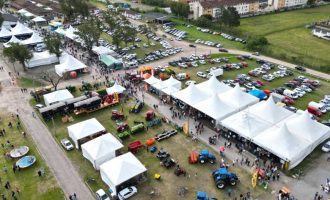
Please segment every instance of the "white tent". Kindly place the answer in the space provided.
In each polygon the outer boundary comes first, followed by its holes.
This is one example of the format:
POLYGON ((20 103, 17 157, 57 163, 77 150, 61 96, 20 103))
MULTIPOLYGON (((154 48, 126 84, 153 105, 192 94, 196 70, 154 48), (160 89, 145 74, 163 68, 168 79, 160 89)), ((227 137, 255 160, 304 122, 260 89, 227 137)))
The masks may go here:
POLYGON ((160 80, 160 81, 152 85, 152 87, 156 89, 161 91, 162 90, 167 87, 164 82, 165 81, 160 80))
POLYGON ((162 92, 166 94, 171 96, 172 95, 177 92, 181 90, 180 89, 176 87, 170 86, 168 87, 163 89, 162 92))
POLYGON ((119 93, 123 93, 126 89, 126 88, 118 84, 117 83, 116 81, 113 86, 109 88, 106 88, 107 94, 119 93))
POLYGON ((219 98, 217 94, 213 94, 212 97, 211 97, 206 100, 200 102, 194 105, 194 108, 207 115, 216 121, 217 122, 213 125, 219 124, 220 120, 225 118, 234 113, 238 110, 237 109, 226 103, 219 98))
POLYGON ((181 89, 182 86, 181 83, 182 85, 181 81, 180 81, 176 79, 172 76, 171 77, 163 82, 166 86, 166 87, 170 87, 171 86, 175 87, 179 89, 181 89))
POLYGON ((290 169, 298 165, 310 152, 310 142, 292 133, 288 128, 285 123, 281 128, 274 126, 266 131, 256 136, 253 140, 254 143, 275 155, 284 160, 290 163, 289 168, 290 169))
POLYGON ((10 31, 6 28, 3 26, 1 28, 0 34, 0 38, 2 38, 11 37, 12 35, 10 31))
POLYGON ((26 66, 29 68, 31 68, 39 66, 48 65, 56 63, 59 61, 55 54, 50 54, 48 50, 47 51, 39 52, 37 52, 33 53, 33 57, 26 63, 26 66))
POLYGON ((291 119, 286 122, 287 126, 288 129, 294 134, 307 140, 312 143, 312 149, 313 149, 318 146, 318 145, 330 137, 330 128, 314 120, 312 120, 308 111, 306 111, 302 114, 296 117, 291 119))
POLYGON ((215 94, 219 94, 228 91, 232 89, 231 87, 227 85, 222 82, 219 81, 216 77, 217 76, 213 76, 208 80, 203 82, 196 85, 197 88, 206 92, 210 94, 217 93, 215 94))
POLYGON ((122 155, 114 158, 111 160, 106 162, 100 166, 100 170, 101 178, 109 187, 116 196, 117 192, 117 186, 142 174, 146 172, 147 170, 143 164, 130 152, 127 153, 122 155))
POLYGON ((173 94, 174 97, 178 99, 191 106, 192 106, 200 102, 209 98, 210 96, 208 92, 207 94, 205 90, 202 90, 196 87, 195 84, 191 83, 188 87, 178 92, 173 94))
POLYGON ((245 108, 258 102, 259 102, 259 99, 256 97, 245 92, 244 92, 241 90, 239 85, 237 84, 234 88, 227 91, 219 95, 219 96, 221 99, 222 100, 235 108, 237 108, 240 110, 245 109, 245 108))
POLYGON ((31 45, 41 43, 43 42, 43 37, 39 36, 39 34, 35 32, 33 32, 32 36, 29 38, 20 42, 25 45, 31 45))
POLYGON ((59 90, 43 95, 45 104, 47 106, 51 105, 51 104, 59 102, 73 98, 74 98, 72 94, 66 89, 62 89, 64 90, 59 90))
POLYGON ((66 28, 65 35, 65 36, 73 40, 77 40, 76 39, 80 37, 74 33, 79 31, 78 30, 78 29, 75 28, 71 26, 67 29, 66 28))
POLYGON ((99 170, 100 165, 109 160, 116 157, 116 151, 122 148, 123 148, 123 144, 115 137, 110 133, 108 133, 103 135, 81 145, 82 153, 84 157, 90 161, 95 169, 99 170))
POLYGON ((60 56, 60 63, 59 65, 55 65, 55 70, 58 75, 62 77, 65 72, 68 72, 80 69, 86 68, 87 66, 83 63, 72 56, 68 54, 64 54, 61 58, 60 56))
POLYGON ((147 79, 146 79, 143 81, 150 85, 153 85, 161 81, 162 80, 155 78, 153 75, 151 76, 147 79))
POLYGON ((29 12, 26 12, 22 14, 23 16, 28 17, 34 17, 35 15, 29 12))
POLYGON ((94 46, 92 49, 93 52, 100 56, 106 54, 106 55, 109 54, 113 53, 114 51, 109 48, 102 46, 94 46))
POLYGON ((63 36, 64 34, 65 36, 66 32, 63 28, 58 28, 54 31, 57 33, 63 36))
POLYGON ((21 9, 17 11, 17 13, 22 14, 27 13, 25 12, 29 12, 28 11, 24 9, 21 9))
POLYGON ((33 17, 32 21, 37 22, 46 22, 47 20, 42 17, 38 16, 34 18, 33 17))
POLYGON ((79 140, 84 138, 95 134, 100 132, 105 131, 105 128, 100 124, 96 118, 91 118, 93 119, 86 120, 72 125, 67 127, 70 138, 73 140, 77 149, 79 148, 79 140))
POLYGON ((11 30, 12 35, 20 35, 31 34, 34 32, 31 29, 25 26, 21 23, 19 22, 17 22, 16 26, 13 28, 11 30))
POLYGON ((3 46, 7 48, 11 46, 11 43, 16 43, 20 44, 21 42, 21 40, 20 40, 13 35, 9 41, 8 42, 3 44, 3 46))

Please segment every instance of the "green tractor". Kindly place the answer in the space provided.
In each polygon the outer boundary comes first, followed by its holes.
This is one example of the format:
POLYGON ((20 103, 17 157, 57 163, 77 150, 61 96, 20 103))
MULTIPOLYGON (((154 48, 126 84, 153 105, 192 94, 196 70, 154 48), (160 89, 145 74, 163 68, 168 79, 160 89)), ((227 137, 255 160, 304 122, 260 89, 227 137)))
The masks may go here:
POLYGON ((145 127, 144 124, 141 123, 136 125, 132 127, 131 128, 131 134, 134 134, 144 131, 145 127))

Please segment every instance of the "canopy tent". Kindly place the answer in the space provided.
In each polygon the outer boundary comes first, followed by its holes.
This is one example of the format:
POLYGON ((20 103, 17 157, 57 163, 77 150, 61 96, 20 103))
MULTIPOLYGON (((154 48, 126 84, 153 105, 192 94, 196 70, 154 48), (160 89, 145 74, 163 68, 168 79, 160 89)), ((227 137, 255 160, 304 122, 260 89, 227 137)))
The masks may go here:
POLYGON ((20 40, 13 35, 9 41, 8 42, 3 44, 3 46, 7 48, 11 46, 11 43, 16 43, 20 44, 21 42, 21 40, 20 40))
POLYGON ((179 89, 181 89, 182 86, 181 83, 182 85, 181 81, 180 81, 176 79, 172 76, 171 77, 163 82, 166 86, 166 87, 170 87, 171 86, 175 87, 179 89))
POLYGON ((240 110, 245 109, 245 108, 258 102, 259 102, 259 99, 241 90, 239 84, 237 84, 234 88, 227 91, 219 95, 219 96, 223 101, 232 106, 240 110))
POLYGON ((188 87, 178 92, 173 94, 174 98, 176 98, 191 106, 192 106, 209 98, 210 95, 204 90, 200 89, 195 86, 195 84, 191 83, 188 87))
POLYGON ((127 153, 122 155, 114 158, 113 159, 106 162, 100 166, 100 170, 101 178, 109 187, 116 196, 117 193, 117 186, 125 182, 137 177, 142 174, 146 172, 147 170, 143 164, 130 152, 127 153))
POLYGON ((89 136, 91 136, 97 133, 99 133, 105 131, 105 128, 99 122, 96 118, 91 118, 93 119, 86 120, 72 125, 67 127, 70 138, 73 140, 75 145, 78 150, 79 147, 79 140, 89 136))
POLYGON ((112 67, 118 63, 120 63, 119 61, 110 55, 104 54, 100 56, 100 61, 106 65, 108 67, 112 67))
POLYGON ((25 12, 29 12, 28 11, 24 9, 21 9, 17 11, 17 13, 22 14, 27 13, 25 12))
POLYGON ((122 143, 115 137, 112 134, 108 133, 83 144, 81 146, 83 156, 90 161, 95 169, 99 170, 100 165, 109 160, 116 157, 116 151, 124 147, 122 143))
POLYGON ((217 76, 210 76, 212 77, 208 80, 203 82, 196 85, 197 88, 206 92, 210 94, 217 93, 215 94, 219 94, 228 91, 232 89, 231 87, 227 85, 222 82, 219 81, 216 77, 217 76))
POLYGON ((21 44, 27 45, 31 45, 41 43, 43 42, 43 37, 39 36, 39 34, 35 32, 33 32, 32 36, 29 38, 25 40, 21 41, 21 44))
POLYGON ((48 65, 56 63, 59 61, 55 54, 50 54, 48 50, 47 51, 39 52, 35 52, 34 51, 33 56, 26 64, 26 66, 29 68, 37 67, 38 66, 48 65))
POLYGON ((145 80, 151 77, 152 75, 148 73, 145 73, 142 75, 143 79, 144 80, 145 80))
POLYGON ((62 89, 64 90, 59 90, 43 95, 44 99, 45 105, 48 106, 55 103, 67 100, 73 98, 74 98, 72 94, 66 89, 62 89))
POLYGON ((64 73, 77 70, 86 68, 87 66, 83 63, 72 56, 68 54, 64 54, 61 58, 60 56, 60 63, 59 65, 55 65, 55 70, 58 75, 62 77, 64 73))
POLYGON ((330 127, 328 127, 314 120, 312 120, 308 111, 306 111, 302 114, 296 117, 291 119, 286 122, 287 127, 290 131, 292 133, 307 140, 312 143, 312 150, 324 141, 329 138, 330 134, 330 127))
POLYGON ((261 90, 257 89, 253 89, 255 90, 251 90, 249 93, 249 94, 254 96, 260 99, 261 100, 265 99, 267 96, 265 92, 261 90))
POLYGON ((306 140, 292 133, 288 128, 286 124, 280 127, 274 126, 266 131, 256 136, 253 140, 254 143, 275 155, 280 158, 290 163, 289 168, 290 169, 296 166, 311 152, 310 149, 311 143, 306 140))
POLYGON ((171 96, 172 95, 177 92, 181 90, 180 89, 176 87, 172 86, 170 86, 168 87, 163 89, 162 92, 166 94, 171 96))
POLYGON ((11 29, 11 34, 17 36, 15 35, 20 35, 31 34, 34 32, 31 29, 23 25, 22 23, 18 22, 17 23, 15 27, 11 29))
POLYGON ((250 107, 249 110, 252 114, 260 118, 261 119, 263 119, 272 124, 275 124, 285 119, 294 114, 294 113, 282 107, 277 106, 274 101, 272 96, 271 95, 268 99, 268 100, 260 102, 250 107))
POLYGON ((12 34, 8 29, 3 26, 1 28, 0 34, 0 38, 7 38, 12 36, 12 34))
POLYGON ((213 125, 219 124, 221 119, 223 119, 237 111, 237 109, 226 103, 222 100, 220 99, 216 93, 214 93, 211 97, 194 105, 194 108, 207 115, 216 121, 217 122, 213 125))
POLYGON ((57 33, 63 36, 65 36, 66 31, 61 27, 62 28, 58 28, 54 31, 57 33))
POLYGON ((47 20, 42 17, 38 16, 34 18, 31 20, 37 23, 40 22, 46 22, 47 20))
POLYGON ((94 46, 92 49, 93 52, 100 56, 106 54, 110 54, 114 52, 114 51, 109 48, 102 46, 94 46))
POLYGON ((28 12, 23 13, 22 15, 29 18, 32 17, 36 16, 35 15, 27 11, 28 12))
POLYGON ((115 82, 113 86, 109 88, 106 88, 107 94, 119 93, 123 93, 126 89, 126 88, 120 85, 116 82, 115 82))
POLYGON ((152 75, 152 76, 147 79, 146 79, 143 81, 150 85, 156 84, 157 83, 161 81, 162 80, 158 79, 152 75))
POLYGON ((66 28, 65 35, 65 36, 73 40, 77 40, 76 39, 80 37, 74 33, 79 31, 78 30, 78 29, 75 28, 71 26, 67 29, 66 28))
POLYGON ((165 81, 160 80, 160 81, 152 85, 152 87, 160 91, 161 91, 167 87, 164 82, 165 81))

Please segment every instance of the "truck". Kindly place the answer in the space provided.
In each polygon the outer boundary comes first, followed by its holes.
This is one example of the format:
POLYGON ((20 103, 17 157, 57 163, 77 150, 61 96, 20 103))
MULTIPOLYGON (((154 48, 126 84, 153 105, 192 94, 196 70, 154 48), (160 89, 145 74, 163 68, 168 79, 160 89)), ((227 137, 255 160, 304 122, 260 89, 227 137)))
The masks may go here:
POLYGON ((210 78, 214 75, 216 76, 214 77, 217 77, 221 75, 223 75, 223 69, 221 68, 217 68, 219 69, 211 70, 207 75, 208 80, 210 78))
POLYGON ((327 111, 324 105, 323 105, 319 103, 317 103, 313 101, 312 101, 308 103, 308 107, 309 106, 316 108, 322 113, 326 113, 327 111))
POLYGON ((226 185, 230 184, 231 186, 235 186, 239 181, 239 180, 238 176, 234 173, 229 172, 226 167, 222 167, 212 172, 212 176, 216 185, 218 189, 222 189, 226 187, 226 185))
POLYGON ((298 99, 298 94, 295 92, 288 89, 286 89, 283 91, 283 95, 287 96, 293 99, 298 99))

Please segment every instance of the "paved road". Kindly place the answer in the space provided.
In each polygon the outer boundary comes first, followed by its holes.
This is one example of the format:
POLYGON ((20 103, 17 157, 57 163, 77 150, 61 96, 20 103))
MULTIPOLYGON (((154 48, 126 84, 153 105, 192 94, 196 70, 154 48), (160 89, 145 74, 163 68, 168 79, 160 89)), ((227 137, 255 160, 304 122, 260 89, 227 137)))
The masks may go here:
MULTIPOLYGON (((78 166, 73 166, 72 162, 68 159, 65 153, 55 141, 47 127, 43 124, 39 118, 32 118, 32 109, 28 102, 30 98, 30 94, 22 94, 18 87, 10 85, 10 78, 7 72, 0 72, 0 80, 2 83, 3 89, 0 93, 0 108, 16 113, 18 108, 18 110, 20 117, 27 130, 27 133, 31 135, 36 145, 49 168, 54 175, 65 194, 67 196, 75 192, 80 200, 90 200, 94 198, 77 171, 78 166)), ((0 65, 1 66, 6 66, 2 59, 0 65)))

